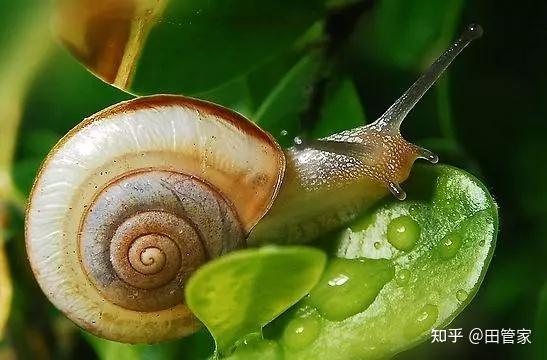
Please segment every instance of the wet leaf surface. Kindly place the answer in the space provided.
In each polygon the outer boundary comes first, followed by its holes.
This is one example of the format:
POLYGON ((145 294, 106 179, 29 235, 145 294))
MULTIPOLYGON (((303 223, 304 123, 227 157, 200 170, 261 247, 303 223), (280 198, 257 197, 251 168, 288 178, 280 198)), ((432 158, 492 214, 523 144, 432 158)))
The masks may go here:
POLYGON ((189 307, 207 327, 214 337, 220 354, 227 354, 237 341, 245 343, 244 336, 260 334, 262 327, 282 313, 309 292, 321 275, 325 261, 325 256, 320 250, 302 247, 286 247, 282 248, 266 247, 261 249, 251 249, 234 252, 209 263, 199 269, 191 278, 186 287, 186 300, 189 307))
POLYGON ((325 272, 318 284, 304 300, 274 325, 283 329, 280 343, 286 350, 285 359, 307 359, 319 356, 346 358, 382 358, 389 357, 430 337, 430 329, 444 327, 471 301, 481 283, 491 258, 497 233, 497 207, 485 187, 478 180, 461 170, 443 165, 437 166, 416 166, 410 179, 403 184, 409 198, 402 202, 389 198, 375 209, 362 215, 352 226, 335 236, 336 242, 325 272), (315 338, 301 342, 305 330, 299 333, 291 332, 291 322, 304 320, 314 316, 316 324, 312 326, 315 338), (290 345, 296 342, 301 345, 297 347, 290 345))

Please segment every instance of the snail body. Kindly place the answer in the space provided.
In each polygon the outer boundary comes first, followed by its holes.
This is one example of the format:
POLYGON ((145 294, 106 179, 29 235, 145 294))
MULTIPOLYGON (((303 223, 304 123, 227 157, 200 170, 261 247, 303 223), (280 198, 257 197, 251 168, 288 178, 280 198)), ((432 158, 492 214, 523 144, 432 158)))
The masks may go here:
POLYGON ((402 200, 406 196, 400 185, 408 176, 413 162, 420 157, 435 163, 438 159, 434 154, 403 139, 398 131, 402 120, 454 58, 481 30, 471 26, 459 40, 432 65, 388 111, 372 124, 345 131, 320 140, 299 141, 292 147, 283 151, 271 136, 242 116, 218 105, 181 96, 161 95, 139 98, 110 107, 83 121, 60 141, 46 158, 33 187, 26 217, 26 241, 28 257, 38 282, 49 299, 79 326, 101 337, 131 343, 150 343, 181 337, 194 332, 200 325, 184 303, 184 284, 195 270, 204 262, 249 244, 306 242, 322 233, 339 227, 390 192, 402 200))
POLYGON ((404 200, 406 195, 400 185, 409 175, 412 165, 416 159, 421 158, 433 163, 438 163, 438 157, 430 151, 410 143, 403 139, 400 133, 400 125, 409 112, 462 50, 473 40, 482 36, 482 29, 479 25, 471 24, 461 35, 384 114, 371 124, 344 131, 321 140, 303 141, 296 140, 296 145, 286 151, 286 175, 278 197, 271 209, 255 228, 248 240, 249 244, 305 242, 347 223, 390 192, 398 199, 404 200))

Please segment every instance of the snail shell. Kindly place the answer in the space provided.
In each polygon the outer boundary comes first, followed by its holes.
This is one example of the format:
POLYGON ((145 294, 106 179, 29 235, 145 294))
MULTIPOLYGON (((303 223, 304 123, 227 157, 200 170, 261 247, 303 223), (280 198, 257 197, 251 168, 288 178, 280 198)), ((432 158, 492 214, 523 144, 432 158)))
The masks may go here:
POLYGON ((217 105, 177 96, 154 96, 118 104, 83 121, 58 143, 44 162, 31 193, 26 222, 26 242, 29 259, 38 282, 49 299, 79 326, 101 337, 127 342, 156 342, 180 337, 197 330, 199 324, 184 303, 184 284, 195 269, 208 260, 245 245, 246 236, 269 208, 278 191, 285 167, 283 152, 270 136, 239 115, 217 105))

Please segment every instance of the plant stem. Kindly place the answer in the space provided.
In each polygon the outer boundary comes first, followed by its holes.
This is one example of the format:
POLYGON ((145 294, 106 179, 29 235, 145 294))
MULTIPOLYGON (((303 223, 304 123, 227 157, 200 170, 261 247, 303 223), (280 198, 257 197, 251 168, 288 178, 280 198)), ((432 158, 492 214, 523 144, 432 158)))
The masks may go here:
POLYGON ((15 189, 11 175, 13 161, 19 125, 22 117, 25 98, 30 84, 41 65, 47 57, 52 44, 49 31, 49 11, 41 7, 35 14, 23 22, 21 28, 15 30, 16 36, 6 52, 7 56, 0 63, 0 117, 1 121, 0 126, 0 203, 10 203, 20 210, 24 211, 26 201, 25 196, 15 189))
POLYGON ((30 83, 49 53, 52 43, 49 33, 49 7, 40 7, 32 16, 21 22, 20 28, 14 30, 15 36, 12 43, 7 46, 6 56, 0 62, 0 337, 3 337, 4 327, 9 315, 12 296, 12 287, 7 258, 4 245, 5 240, 5 231, 9 223, 9 204, 24 213, 26 205, 26 196, 16 189, 11 174, 19 125, 22 117, 24 102, 30 83))

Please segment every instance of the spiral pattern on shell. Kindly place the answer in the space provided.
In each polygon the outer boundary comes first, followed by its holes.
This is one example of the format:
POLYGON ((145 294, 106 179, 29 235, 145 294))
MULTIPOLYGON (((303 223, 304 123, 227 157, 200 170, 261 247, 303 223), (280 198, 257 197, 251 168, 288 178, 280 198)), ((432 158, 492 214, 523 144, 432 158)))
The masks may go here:
POLYGON ((244 235, 236 215, 220 194, 210 186, 197 179, 178 173, 164 171, 150 170, 130 174, 112 182, 100 192, 87 212, 80 230, 80 251, 82 263, 89 278, 108 300, 124 308, 141 311, 163 310, 181 303, 184 297, 183 285, 192 273, 205 261, 244 245, 244 235))
POLYGON ((101 337, 131 343, 164 341, 193 333, 200 325, 184 302, 184 284, 195 270, 206 261, 243 246, 249 232, 271 206, 280 186, 285 164, 283 152, 270 136, 241 116, 217 105, 178 96, 155 96, 140 98, 113 106, 85 120, 59 142, 45 160, 33 188, 26 218, 26 241, 28 257, 39 284, 48 298, 76 324, 101 337))

